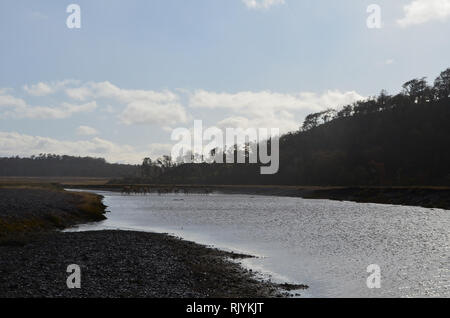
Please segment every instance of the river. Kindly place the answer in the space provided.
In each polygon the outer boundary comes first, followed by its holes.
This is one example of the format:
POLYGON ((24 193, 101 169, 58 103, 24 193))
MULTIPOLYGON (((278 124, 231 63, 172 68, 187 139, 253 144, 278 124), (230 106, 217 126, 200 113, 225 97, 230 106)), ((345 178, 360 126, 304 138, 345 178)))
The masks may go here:
POLYGON ((118 229, 169 233, 187 240, 220 248, 254 255, 259 257, 242 261, 242 265, 254 269, 263 277, 282 282, 308 284, 310 288, 302 293, 302 297, 450 297, 450 211, 426 208, 344 202, 283 197, 221 194, 197 195, 172 194, 168 195, 123 195, 119 193, 96 191, 105 197, 104 202, 108 207, 107 221, 79 226, 71 231, 118 229), (378 265, 381 271, 381 288, 368 289, 367 282, 369 275, 366 268, 372 264, 378 265))

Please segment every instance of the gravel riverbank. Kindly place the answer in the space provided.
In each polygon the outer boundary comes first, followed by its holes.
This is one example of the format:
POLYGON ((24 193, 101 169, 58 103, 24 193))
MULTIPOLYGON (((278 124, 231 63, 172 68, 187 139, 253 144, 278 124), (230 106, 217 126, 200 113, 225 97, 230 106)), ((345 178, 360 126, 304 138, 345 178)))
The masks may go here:
POLYGON ((179 298, 190 297, 199 298, 216 297, 220 298, 263 297, 283 296, 278 290, 279 286, 266 282, 257 281, 253 274, 228 259, 240 259, 248 256, 234 254, 203 246, 161 234, 118 231, 101 231, 97 232, 57 233, 42 234, 24 246, 0 246, 0 297, 126 297, 179 298), (65 270, 69 264, 78 264, 81 269, 81 289, 68 289, 66 282, 68 275, 65 270))
POLYGON ((0 298, 45 297, 127 297, 180 298, 190 297, 199 298, 256 298, 289 296, 285 290, 295 290, 307 288, 306 286, 280 285, 258 280, 253 273, 244 269, 234 260, 251 257, 222 251, 162 234, 120 231, 107 231, 66 233, 54 231, 73 224, 102 219, 105 208, 102 204, 100 215, 97 210, 99 197, 94 195, 85 196, 64 191, 56 191, 52 189, 0 189, 0 298), (67 267, 73 263, 81 267, 81 289, 68 289, 66 282, 68 276, 67 267))

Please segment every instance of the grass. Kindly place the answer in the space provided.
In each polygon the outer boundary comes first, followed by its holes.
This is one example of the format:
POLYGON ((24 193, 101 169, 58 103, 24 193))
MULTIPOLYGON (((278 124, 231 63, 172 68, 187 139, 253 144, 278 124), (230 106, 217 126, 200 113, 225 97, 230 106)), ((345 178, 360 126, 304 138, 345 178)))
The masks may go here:
POLYGON ((80 201, 77 205, 78 209, 91 220, 98 221, 106 219, 104 215, 106 206, 102 202, 102 196, 90 193, 82 193, 73 193, 79 197, 80 201))
POLYGON ((63 196, 63 205, 56 206, 53 202, 46 202, 46 211, 39 211, 28 216, 20 216, 13 211, 0 217, 0 245, 7 245, 12 242, 22 242, 26 237, 40 232, 63 229, 79 223, 98 221, 104 220, 105 206, 102 202, 103 197, 92 193, 70 192, 57 185, 51 184, 47 184, 15 185, 9 186, 2 184, 0 188, 11 188, 23 190, 26 198, 26 190, 36 190, 36 189, 55 192, 63 196))

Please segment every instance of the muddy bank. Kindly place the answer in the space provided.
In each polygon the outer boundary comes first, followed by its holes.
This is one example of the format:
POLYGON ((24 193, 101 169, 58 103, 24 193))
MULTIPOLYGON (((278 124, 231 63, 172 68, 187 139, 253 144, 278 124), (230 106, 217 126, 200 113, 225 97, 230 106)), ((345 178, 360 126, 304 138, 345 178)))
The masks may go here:
POLYGON ((130 185, 106 184, 101 186, 83 185, 75 186, 78 188, 91 189, 120 192, 127 188, 138 189, 145 189, 150 192, 173 193, 171 192, 181 193, 186 192, 190 194, 194 193, 205 194, 213 192, 231 194, 265 195, 274 196, 299 197, 307 199, 326 199, 344 201, 351 201, 365 203, 374 203, 413 206, 419 206, 429 208, 437 208, 450 210, 450 188, 446 187, 315 187, 293 186, 251 186, 229 185, 130 185))
POLYGON ((256 195, 271 195, 278 196, 299 197, 307 199, 324 199, 342 201, 350 201, 364 203, 373 203, 423 207, 430 208, 450 209, 450 188, 428 187, 281 187, 275 187, 222 187, 218 190, 224 193, 241 193, 256 195))
POLYGON ((167 297, 171 298, 188 297, 228 297, 270 297, 283 296, 276 285, 256 280, 252 274, 228 259, 237 259, 247 257, 210 248, 161 234, 117 231, 101 231, 97 232, 65 233, 54 233, 42 235, 24 246, 0 246, 0 297, 150 297, 154 298, 167 297), (68 289, 66 283, 68 275, 66 269, 69 264, 78 264, 81 268, 81 289, 68 289))
POLYGON ((322 189, 313 191, 303 195, 304 198, 321 199, 327 199, 345 201, 351 201, 365 203, 373 203, 399 205, 410 206, 418 206, 428 208, 436 208, 450 210, 450 189, 444 188, 337 188, 335 189, 322 189))
POLYGON ((2 187, 0 190, 0 242, 11 237, 16 238, 20 236, 26 236, 31 233, 56 229, 62 229, 76 224, 94 221, 104 220, 105 207, 102 202, 102 197, 91 193, 73 193, 65 191, 56 187, 39 188, 27 187, 2 187))

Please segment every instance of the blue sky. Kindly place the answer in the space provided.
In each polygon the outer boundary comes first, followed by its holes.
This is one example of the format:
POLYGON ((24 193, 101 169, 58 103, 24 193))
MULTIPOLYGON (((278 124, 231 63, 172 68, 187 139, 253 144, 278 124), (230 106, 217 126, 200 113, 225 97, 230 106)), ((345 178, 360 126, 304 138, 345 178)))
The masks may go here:
POLYGON ((3 0, 0 4, 0 156, 49 152, 101 156, 111 161, 138 162, 144 155, 157 156, 170 150, 170 133, 175 127, 192 127, 193 119, 202 119, 207 125, 228 126, 276 126, 287 132, 300 126, 306 114, 329 107, 334 107, 378 93, 383 88, 395 94, 406 80, 427 75, 431 81, 449 65, 450 0, 400 0, 396 1, 326 0, 317 1, 283 0, 140 0, 43 1, 3 0), (373 3, 381 7, 382 29, 369 29, 366 25, 368 5, 373 3), (66 7, 73 2, 81 7, 81 29, 68 29, 66 7))

